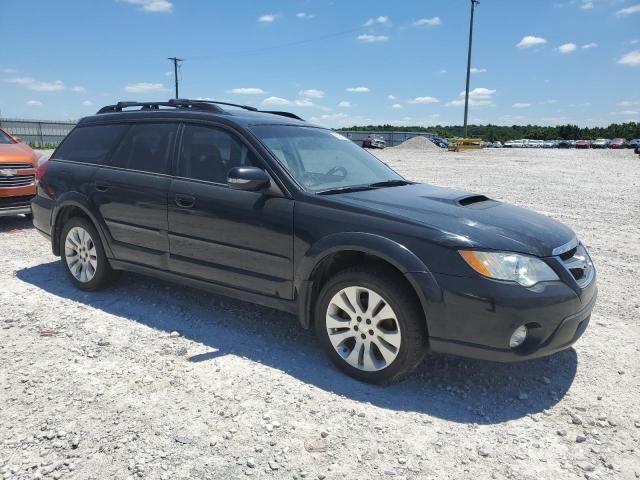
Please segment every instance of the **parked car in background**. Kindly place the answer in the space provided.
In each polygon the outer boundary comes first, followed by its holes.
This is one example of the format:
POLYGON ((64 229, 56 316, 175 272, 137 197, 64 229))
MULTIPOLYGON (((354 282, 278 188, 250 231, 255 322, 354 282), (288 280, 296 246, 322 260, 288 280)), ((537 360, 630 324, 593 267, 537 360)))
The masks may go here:
POLYGON ((507 148, 521 148, 525 147, 524 140, 512 140, 504 143, 504 147, 507 148))
POLYGON ((635 150, 639 145, 640 147, 640 139, 632 139, 627 143, 627 147, 635 150))
POLYGON ((378 135, 368 135, 362 142, 362 148, 379 149, 384 149, 386 146, 386 142, 382 136, 378 135))
POLYGON ((303 121, 285 112, 260 112, 253 108, 223 109, 220 103, 191 100, 174 100, 166 102, 124 102, 103 107, 96 115, 82 118, 46 163, 38 168, 38 196, 33 200, 34 227, 47 238, 69 281, 80 290, 94 291, 115 280, 115 270, 134 271, 297 314, 302 327, 315 329, 317 339, 337 367, 360 380, 378 383, 397 380, 419 366, 428 350, 497 361, 519 361, 549 355, 571 347, 586 331, 597 296, 596 271, 584 245, 569 227, 544 215, 477 194, 409 181, 339 133, 303 121))
POLYGON ((611 143, 611 140, 605 139, 596 139, 596 140, 592 142, 592 148, 597 149, 595 148, 602 149, 609 148, 609 144, 611 143))
POLYGON ((569 149, 574 147, 574 145, 571 140, 562 140, 558 142, 557 148, 562 149, 569 149))
POLYGON ((616 149, 620 149, 625 148, 627 147, 627 143, 625 139, 621 138, 616 138, 612 140, 610 146, 609 144, 609 148, 616 149))
POLYGON ((436 145, 441 148, 448 148, 449 144, 448 140, 444 139, 440 137, 432 136, 434 137, 429 137, 429 140, 436 145))
POLYGON ((38 156, 32 149, 19 138, 13 136, 0 128, 0 217, 21 214, 31 215, 31 200, 36 195, 35 173, 38 161, 38 156))
POLYGON ((543 142, 543 148, 547 149, 550 148, 557 148, 557 144, 556 141, 552 140, 547 140, 543 142))
POLYGON ((589 140, 577 140, 575 144, 575 148, 580 149, 588 149, 592 148, 592 142, 589 140))

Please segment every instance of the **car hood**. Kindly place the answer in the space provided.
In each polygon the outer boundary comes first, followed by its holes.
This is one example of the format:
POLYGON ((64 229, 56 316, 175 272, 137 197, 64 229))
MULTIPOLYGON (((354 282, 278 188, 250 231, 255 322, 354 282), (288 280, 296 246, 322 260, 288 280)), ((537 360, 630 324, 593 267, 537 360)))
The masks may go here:
POLYGON ((512 251, 540 256, 551 256, 554 249, 573 240, 575 235, 571 229, 561 223, 541 214, 509 204, 489 199, 482 195, 424 184, 412 184, 403 186, 332 195, 333 201, 359 208, 363 208, 426 227, 424 238, 457 248, 481 248, 512 251))
POLYGON ((37 156, 33 150, 28 145, 21 143, 14 144, 0 144, 0 164, 7 163, 33 163, 37 161, 37 156))

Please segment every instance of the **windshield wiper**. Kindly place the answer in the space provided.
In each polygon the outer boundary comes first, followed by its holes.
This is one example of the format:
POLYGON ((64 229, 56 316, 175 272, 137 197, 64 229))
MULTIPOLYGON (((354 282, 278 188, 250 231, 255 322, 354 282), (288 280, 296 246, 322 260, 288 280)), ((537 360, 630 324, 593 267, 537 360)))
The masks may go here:
POLYGON ((373 183, 368 186, 376 188, 384 187, 388 187, 399 186, 407 185, 411 183, 405 180, 397 179, 393 180, 390 180, 373 183))
POLYGON ((356 186, 348 186, 318 191, 317 190, 316 194, 321 195, 327 195, 345 193, 356 192, 361 191, 372 190, 376 188, 376 187, 369 185, 360 185, 356 186))

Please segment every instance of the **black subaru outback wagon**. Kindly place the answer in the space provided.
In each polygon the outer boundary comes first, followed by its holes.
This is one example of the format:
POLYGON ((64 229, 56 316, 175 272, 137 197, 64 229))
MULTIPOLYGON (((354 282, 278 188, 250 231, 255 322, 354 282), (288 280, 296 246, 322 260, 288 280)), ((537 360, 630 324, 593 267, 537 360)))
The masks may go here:
POLYGON ((154 103, 123 102, 102 108, 96 115, 82 119, 37 174, 37 196, 33 202, 34 225, 51 243, 72 283, 82 290, 95 290, 107 284, 120 269, 156 276, 297 314, 303 327, 314 327, 320 341, 338 367, 357 378, 373 382, 393 381, 417 367, 427 350, 500 361, 522 360, 550 354, 571 346, 586 329, 596 297, 595 269, 586 250, 569 228, 545 216, 476 194, 410 182, 340 134, 305 122, 287 112, 259 112, 254 108, 214 102, 176 100, 154 103))

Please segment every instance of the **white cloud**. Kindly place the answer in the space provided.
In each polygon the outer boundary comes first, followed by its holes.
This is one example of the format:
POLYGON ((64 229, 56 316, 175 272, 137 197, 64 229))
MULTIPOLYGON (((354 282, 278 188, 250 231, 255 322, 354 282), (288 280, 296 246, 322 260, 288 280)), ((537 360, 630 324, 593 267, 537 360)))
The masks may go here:
POLYGON ((593 42, 585 44, 580 48, 586 49, 590 49, 598 47, 598 44, 593 42))
POLYGON ((397 103, 396 103, 392 105, 392 108, 397 109, 401 109, 404 107, 401 104, 397 103))
POLYGON ((523 37, 521 41, 515 47, 522 48, 529 48, 534 46, 546 44, 547 40, 543 38, 529 35, 523 37))
POLYGON ((252 87, 242 87, 238 88, 234 88, 226 91, 228 93, 246 95, 255 95, 268 93, 266 91, 260 88, 252 87))
POLYGON ((86 100, 81 103, 85 106, 92 106, 93 104, 93 102, 88 100, 86 100))
POLYGON ((167 90, 162 83, 139 82, 125 85, 124 90, 129 93, 144 93, 142 94, 157 92, 165 91, 167 90))
POLYGON ((62 81, 58 80, 51 82, 38 81, 30 77, 16 77, 5 80, 9 83, 12 83, 24 86, 32 90, 37 91, 46 91, 48 92, 64 90, 64 85, 62 81))
POLYGON ((554 99, 549 99, 551 100, 547 100, 539 103, 542 105, 550 105, 558 103, 558 101, 554 99))
POLYGON ((350 87, 346 89, 347 92, 356 93, 367 93, 370 91, 368 87, 360 86, 358 87, 350 87))
POLYGON ((376 18, 370 18, 365 22, 364 26, 371 26, 375 24, 380 24, 387 25, 391 22, 390 21, 389 17, 385 16, 379 16, 376 18))
POLYGON ((352 106, 350 102, 348 101, 342 101, 338 103, 338 107, 343 108, 350 108, 352 106))
POLYGON ((272 23, 276 21, 277 15, 275 14, 266 14, 264 15, 263 15, 258 18, 258 22, 263 23, 272 23))
POLYGON ((637 5, 630 6, 626 8, 621 9, 616 12, 616 15, 621 16, 626 16, 634 14, 640 13, 640 4, 635 4, 637 5))
POLYGON ((0 70, 2 73, 9 74, 14 74, 18 73, 18 70, 11 68, 2 68, 4 69, 0 70))
POLYGON ((308 90, 303 90, 299 91, 299 95, 310 98, 322 98, 325 96, 325 92, 321 90, 315 89, 306 89, 308 90))
POLYGON ((624 111, 612 112, 612 114, 621 115, 632 115, 630 116, 636 115, 640 115, 640 111, 634 110, 622 110, 624 111))
POLYGON ((594 6, 592 1, 584 0, 581 6, 582 9, 586 10, 593 9, 594 6))
POLYGON ((483 68, 478 68, 474 67, 470 69, 471 73, 486 73, 487 71, 487 69, 483 68))
MULTIPOLYGON (((475 88, 469 92, 469 105, 473 107, 488 107, 494 105, 492 98, 496 91, 495 89, 481 88, 475 88)), ((446 104, 449 107, 460 107, 465 105, 465 92, 463 91, 459 93, 459 98, 446 104)))
POLYGON ((617 63, 622 65, 631 66, 640 66, 640 50, 636 50, 627 53, 620 58, 617 63))
POLYGON ((86 92, 86 88, 82 86, 74 86, 70 88, 72 91, 78 93, 82 93, 86 92))
POLYGON ((302 107, 312 107, 316 106, 310 99, 306 98, 302 99, 298 99, 294 101, 295 106, 302 107))
POLYGON ((173 8, 172 2, 168 0, 121 0, 127 3, 135 5, 140 6, 142 10, 149 12, 158 12, 171 13, 173 8))
POLYGON ((640 100, 625 100, 617 103, 616 104, 617 106, 624 107, 629 107, 640 106, 640 100))
POLYGON ((38 107, 43 105, 41 101, 35 100, 30 100, 24 103, 29 106, 36 106, 38 107))
POLYGON ((362 34, 355 38, 360 41, 364 43, 370 43, 385 42, 389 40, 389 37, 385 35, 362 34))
POLYGON ((512 108, 527 108, 531 107, 531 104, 529 103, 514 103, 512 106, 512 108))
POLYGON ((262 102, 264 105, 268 105, 283 106, 289 105, 292 103, 288 100, 280 97, 272 96, 263 100, 262 102))
POLYGON ((433 26, 437 26, 442 24, 442 22, 440 18, 436 16, 435 17, 429 18, 425 18, 414 21, 414 25, 420 26, 424 25, 433 26))
POLYGON ((395 100, 397 98, 393 95, 389 95, 388 94, 387 99, 391 100, 395 100))
POLYGON ((438 72, 440 74, 446 74, 448 73, 446 69, 443 69, 438 72))
POLYGON ((573 52, 577 49, 577 45, 573 43, 566 43, 558 47, 558 51, 563 54, 569 54, 573 52))
POLYGON ((433 97, 427 96, 423 96, 421 97, 417 97, 413 99, 408 100, 407 103, 412 104, 429 104, 438 103, 439 101, 438 99, 433 97))
POLYGON ((315 17, 315 15, 306 13, 304 12, 298 12, 297 14, 296 12, 296 17, 302 19, 311 19, 315 17))

